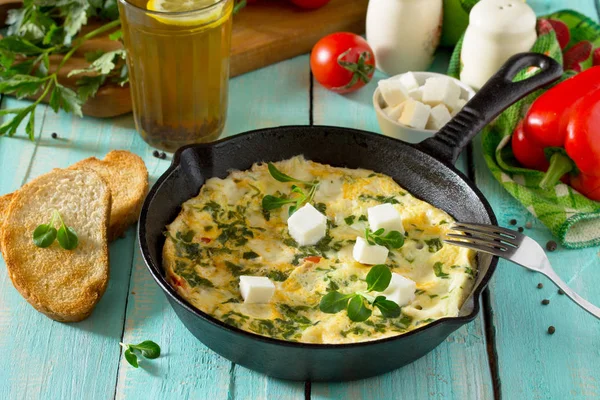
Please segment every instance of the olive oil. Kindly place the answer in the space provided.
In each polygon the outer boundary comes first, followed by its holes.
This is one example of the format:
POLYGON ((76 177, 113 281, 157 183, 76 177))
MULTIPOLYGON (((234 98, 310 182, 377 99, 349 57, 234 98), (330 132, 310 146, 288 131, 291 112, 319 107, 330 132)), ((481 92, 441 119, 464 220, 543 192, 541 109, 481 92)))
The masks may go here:
MULTIPOLYGON (((145 141, 154 147, 173 152, 182 145, 216 140, 225 125, 228 95, 229 61, 233 0, 197 0, 195 10, 180 12, 158 12, 153 6, 153 1, 119 0, 124 42, 128 53, 128 62, 134 117, 137 129, 145 141)), ((162 0, 170 9, 177 8, 179 0, 162 0)), ((182 1, 182 6, 189 5, 189 1, 182 1)))

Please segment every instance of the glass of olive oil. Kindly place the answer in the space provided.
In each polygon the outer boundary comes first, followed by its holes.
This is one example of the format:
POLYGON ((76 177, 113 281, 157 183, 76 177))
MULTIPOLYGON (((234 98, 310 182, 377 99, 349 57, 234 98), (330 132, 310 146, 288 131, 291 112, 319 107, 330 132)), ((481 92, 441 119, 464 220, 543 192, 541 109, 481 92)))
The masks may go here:
POLYGON ((119 0, 120 15, 130 77, 131 94, 136 128, 146 142, 152 146, 167 151, 174 151, 181 146, 192 143, 210 142, 219 137, 225 124, 228 95, 229 61, 231 35, 233 0, 119 0))

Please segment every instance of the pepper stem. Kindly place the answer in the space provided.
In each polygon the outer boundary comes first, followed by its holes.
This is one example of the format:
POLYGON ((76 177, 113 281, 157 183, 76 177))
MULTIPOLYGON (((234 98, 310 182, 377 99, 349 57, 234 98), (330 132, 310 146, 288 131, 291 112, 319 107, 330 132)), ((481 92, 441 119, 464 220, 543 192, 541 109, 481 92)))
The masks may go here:
POLYGON ((562 178, 562 176, 572 171, 573 169, 573 161, 567 156, 559 152, 555 152, 550 159, 550 165, 539 185, 541 188, 546 190, 556 185, 558 181, 562 178))

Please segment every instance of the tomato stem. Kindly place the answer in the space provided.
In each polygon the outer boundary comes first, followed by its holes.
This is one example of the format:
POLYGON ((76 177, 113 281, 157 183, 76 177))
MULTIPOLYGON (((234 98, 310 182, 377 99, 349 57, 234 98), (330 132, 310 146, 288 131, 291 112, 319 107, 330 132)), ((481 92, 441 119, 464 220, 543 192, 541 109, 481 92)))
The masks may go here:
POLYGON ((366 84, 370 82, 372 74, 374 70, 374 66, 366 63, 371 60, 371 54, 366 51, 360 54, 357 62, 346 61, 345 57, 353 50, 350 48, 339 55, 337 61, 340 66, 352 73, 352 79, 344 86, 337 89, 349 89, 355 85, 360 80, 366 84))
POLYGON ((559 152, 556 152, 551 156, 550 161, 550 165, 539 185, 541 188, 546 190, 556 185, 556 184, 561 178, 563 176, 573 170, 573 161, 567 156, 559 152))

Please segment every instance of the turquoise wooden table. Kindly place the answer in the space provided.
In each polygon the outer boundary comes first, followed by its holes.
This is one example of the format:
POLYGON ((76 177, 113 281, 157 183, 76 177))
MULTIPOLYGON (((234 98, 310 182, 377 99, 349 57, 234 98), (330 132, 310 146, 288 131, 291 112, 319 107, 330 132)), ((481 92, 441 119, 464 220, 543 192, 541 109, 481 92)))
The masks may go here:
MULTIPOLYGON (((133 230, 110 246, 111 275, 108 289, 91 318, 77 324, 56 323, 34 310, 13 287, 0 260, 0 398, 5 399, 260 399, 532 399, 600 399, 600 323, 557 292, 554 286, 544 278, 503 260, 482 299, 484 311, 471 323, 454 333, 430 354, 399 370, 375 378, 343 383, 290 382, 272 379, 227 361, 198 342, 181 324, 142 262, 133 230), (138 369, 128 366, 122 355, 119 342, 136 343, 150 338, 160 344, 164 355, 138 369), (557 327, 554 336, 547 333, 548 325, 557 327), (540 304, 542 298, 551 300, 547 307, 540 304), (542 289, 535 288, 539 281, 545 285, 542 289)), ((326 91, 311 79, 308 56, 304 55, 231 80, 229 116, 225 136, 252 129, 289 124, 324 124, 379 131, 370 100, 376 82, 357 93, 343 97, 326 91)), ((24 183, 54 167, 65 167, 88 156, 102 157, 112 149, 128 149, 144 158, 153 182, 169 166, 169 160, 159 160, 136 133, 131 115, 107 120, 74 117, 43 107, 37 109, 38 128, 34 143, 26 139, 23 131, 14 138, 0 137, 0 195, 17 189, 24 183), (57 131, 59 139, 50 138, 57 131)), ((527 232, 542 244, 551 239, 549 232, 503 190, 487 170, 477 140, 458 165, 473 178, 490 201, 503 226, 511 219, 534 224, 527 232)), ((565 281, 593 303, 600 304, 600 248, 575 251, 560 249, 550 255, 552 264, 565 281)), ((598 20, 598 0, 529 0, 539 15, 569 7, 598 20)), ((445 71, 449 54, 440 52, 432 70, 445 71)), ((18 106, 22 102, 4 97, 1 108, 18 106)))

